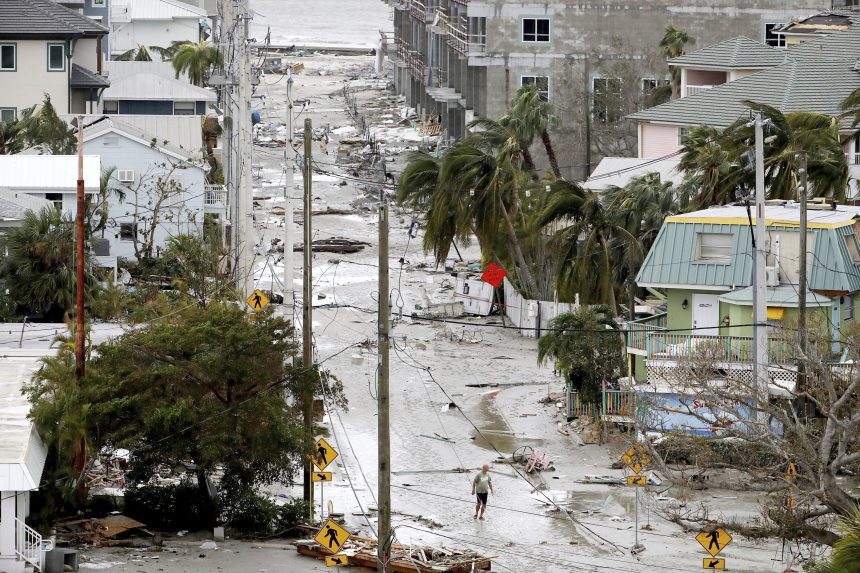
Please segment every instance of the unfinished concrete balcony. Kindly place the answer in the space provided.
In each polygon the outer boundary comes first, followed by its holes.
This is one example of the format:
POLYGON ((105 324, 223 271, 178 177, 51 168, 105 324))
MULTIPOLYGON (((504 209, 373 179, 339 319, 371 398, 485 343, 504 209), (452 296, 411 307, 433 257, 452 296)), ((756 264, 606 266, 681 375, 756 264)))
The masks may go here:
MULTIPOLYGON (((485 33, 479 31, 480 25, 474 25, 475 30, 470 30, 470 25, 469 20, 465 17, 461 17, 456 19, 446 20, 445 22, 447 37, 447 44, 457 52, 466 57, 479 56, 486 54, 487 42, 487 37, 485 33)), ((472 20, 482 20, 476 18, 472 20)))

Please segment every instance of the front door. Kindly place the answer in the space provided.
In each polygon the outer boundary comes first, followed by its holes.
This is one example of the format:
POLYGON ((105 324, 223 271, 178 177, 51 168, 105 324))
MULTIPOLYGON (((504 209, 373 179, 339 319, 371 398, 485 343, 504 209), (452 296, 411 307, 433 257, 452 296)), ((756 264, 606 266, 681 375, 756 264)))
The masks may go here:
POLYGON ((705 336, 718 335, 719 319, 719 295, 701 294, 692 294, 693 313, 692 312, 694 335, 705 336))

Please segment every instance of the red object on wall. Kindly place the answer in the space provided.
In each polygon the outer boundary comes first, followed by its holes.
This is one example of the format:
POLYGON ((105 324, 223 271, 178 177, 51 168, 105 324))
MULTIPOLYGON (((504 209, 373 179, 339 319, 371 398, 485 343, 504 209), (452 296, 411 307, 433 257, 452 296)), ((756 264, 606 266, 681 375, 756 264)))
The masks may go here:
POLYGON ((506 270, 494 263, 490 263, 481 276, 481 280, 496 288, 501 285, 507 273, 506 270))

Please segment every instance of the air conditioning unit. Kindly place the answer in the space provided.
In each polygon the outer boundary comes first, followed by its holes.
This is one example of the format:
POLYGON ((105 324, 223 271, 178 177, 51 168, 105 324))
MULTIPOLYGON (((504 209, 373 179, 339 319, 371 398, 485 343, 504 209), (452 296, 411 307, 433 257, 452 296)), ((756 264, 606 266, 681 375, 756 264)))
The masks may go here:
POLYGON ((134 170, 117 170, 117 179, 121 182, 133 183, 135 180, 135 174, 134 170))
POLYGON ((778 268, 776 267, 766 267, 766 285, 769 287, 774 287, 779 286, 780 282, 778 268))

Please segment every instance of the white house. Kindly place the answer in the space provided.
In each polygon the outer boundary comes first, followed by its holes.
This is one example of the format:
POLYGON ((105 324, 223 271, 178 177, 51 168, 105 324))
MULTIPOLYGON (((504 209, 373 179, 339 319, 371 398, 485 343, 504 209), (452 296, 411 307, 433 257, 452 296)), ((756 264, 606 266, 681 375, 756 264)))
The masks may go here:
MULTIPOLYGON (((78 174, 78 157, 71 155, 37 155, 19 154, 17 155, 0 155, 0 188, 4 188, 13 193, 25 193, 48 201, 69 216, 74 217, 76 210, 76 198, 78 174)), ((98 194, 100 179, 100 160, 98 156, 86 155, 84 159, 84 173, 85 193, 90 194, 98 194)))
POLYGON ((0 571, 7 573, 23 573, 26 566, 41 566, 44 558, 42 539, 39 533, 25 524, 30 508, 30 492, 38 490, 47 455, 47 449, 28 415, 31 405, 22 392, 22 388, 31 381, 33 374, 40 368, 41 355, 54 354, 51 350, 44 351, 4 349, 0 362, 0 571))
MULTIPOLYGON (((178 0, 112 0, 110 6, 110 54, 114 56, 141 46, 169 47, 172 41, 191 42, 197 43, 200 39, 202 30, 208 28, 207 11, 178 0)), ((157 58, 158 54, 151 52, 152 58, 157 58)))
POLYGON ((49 94, 55 108, 61 113, 94 113, 99 111, 99 98, 101 91, 110 84, 100 73, 102 69, 101 42, 108 30, 91 19, 49 0, 0 0, 0 98, 0 121, 11 121, 17 118, 24 109, 43 102, 44 94, 49 94))
MULTIPOLYGON (((111 187, 120 193, 112 193, 109 199, 109 221, 103 237, 110 241, 110 255, 128 258, 135 258, 135 241, 141 246, 151 234, 155 257, 171 236, 202 233, 205 214, 209 214, 215 222, 223 222, 226 216, 226 195, 221 186, 209 186, 206 182, 208 167, 204 160, 201 117, 150 116, 149 121, 167 123, 186 122, 185 134, 172 141, 163 136, 157 137, 114 116, 105 116, 87 125, 84 130, 84 148, 86 153, 99 154, 104 169, 115 169, 111 181, 111 187)), ((155 127, 152 133, 164 134, 168 130, 155 127)))
POLYGON ((105 73, 112 85, 103 92, 103 110, 105 114, 134 115, 205 115, 209 105, 216 101, 217 97, 214 91, 191 84, 186 75, 182 74, 177 78, 172 63, 164 62, 111 61, 105 63, 105 73))

